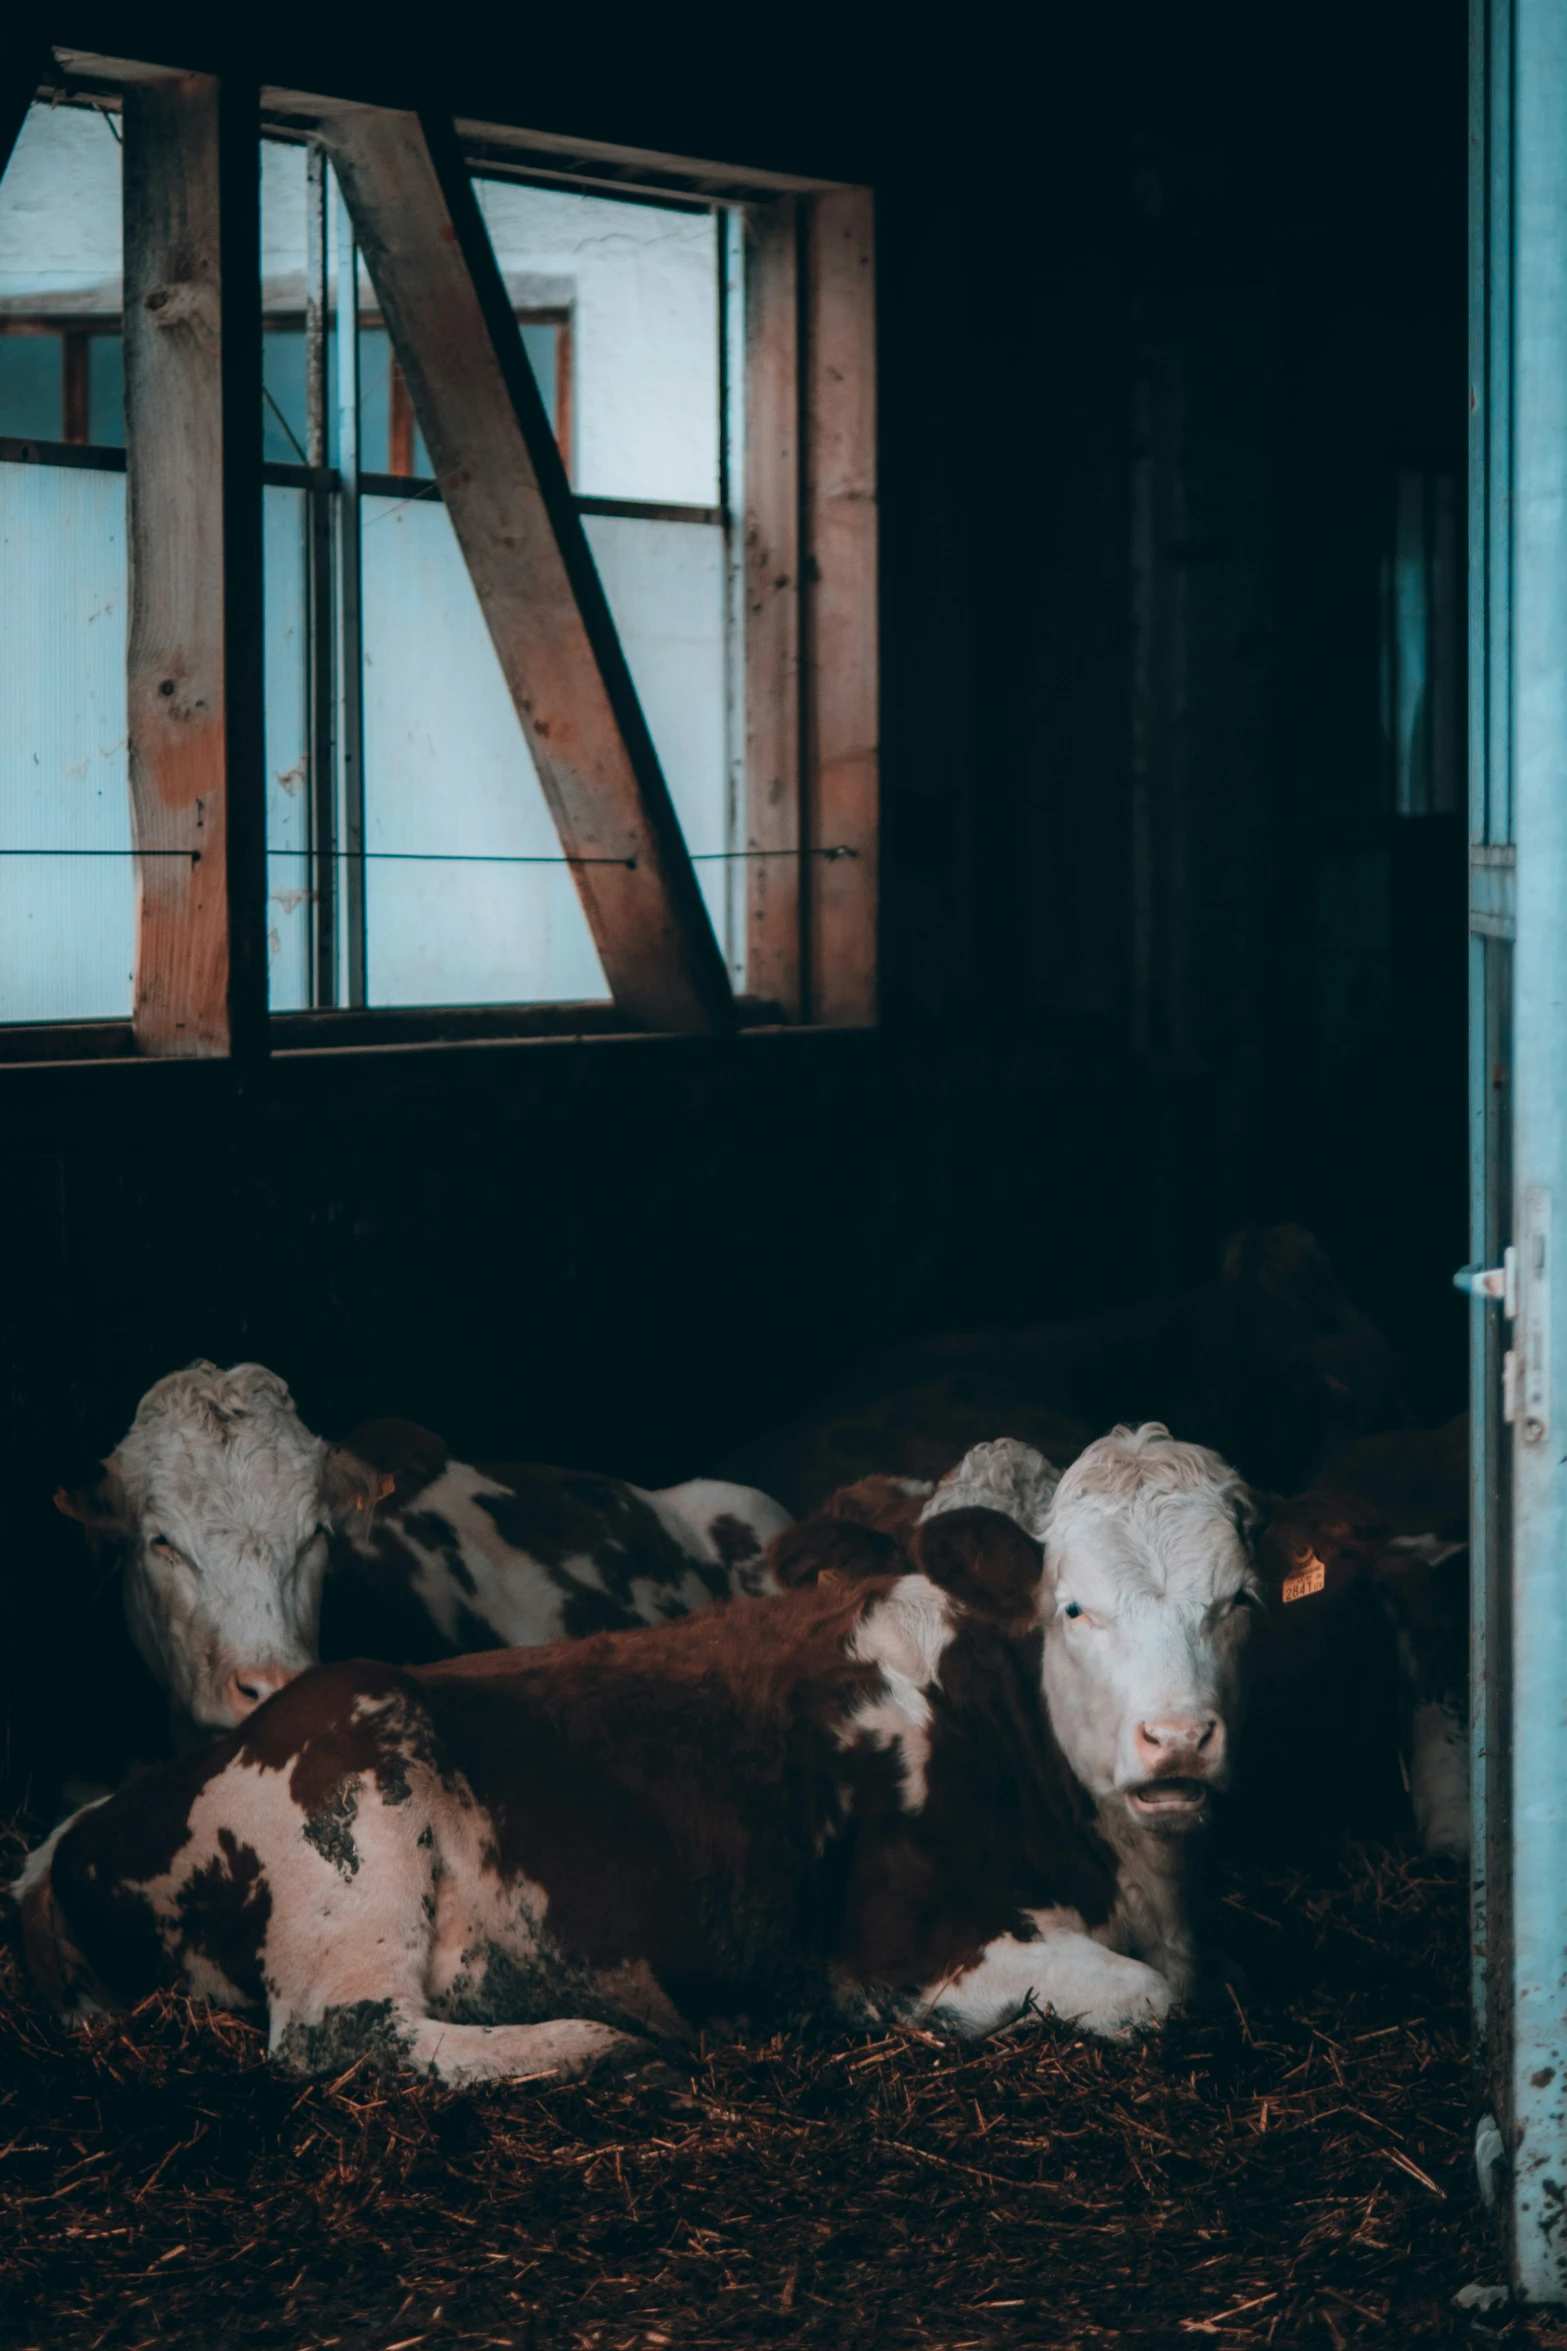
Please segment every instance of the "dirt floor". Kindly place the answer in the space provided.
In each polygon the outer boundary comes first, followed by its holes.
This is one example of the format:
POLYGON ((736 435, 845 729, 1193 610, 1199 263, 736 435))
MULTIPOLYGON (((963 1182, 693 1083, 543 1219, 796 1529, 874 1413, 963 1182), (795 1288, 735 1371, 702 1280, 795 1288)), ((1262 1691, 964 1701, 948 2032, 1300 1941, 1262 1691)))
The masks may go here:
POLYGON ((468 2098, 356 2074, 308 2087, 268 2069, 254 2028, 165 1997, 73 2035, 39 2012, 7 1958, 0 1988, 0 2344, 51 2351, 233 2345, 411 2351, 411 2346, 842 2346, 1169 2345, 1505 2344, 1567 2350, 1567 2324, 1454 2309, 1454 2290, 1499 2271, 1473 2188, 1466 2056, 1464 1896, 1455 1870, 1358 1845, 1325 1864, 1253 1872, 1225 1902, 1226 1940, 1248 1973, 1248 1992, 1213 2021, 1181 2020, 1159 2044, 1108 2049, 1046 2023, 967 2055, 920 2035, 718 2048, 684 2092, 525 2088, 468 2098))

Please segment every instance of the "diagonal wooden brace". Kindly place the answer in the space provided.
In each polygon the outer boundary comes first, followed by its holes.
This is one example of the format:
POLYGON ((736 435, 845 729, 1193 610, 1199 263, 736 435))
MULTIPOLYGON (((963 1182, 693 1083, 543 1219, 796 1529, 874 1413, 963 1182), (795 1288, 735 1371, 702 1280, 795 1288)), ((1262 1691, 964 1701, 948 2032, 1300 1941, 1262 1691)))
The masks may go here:
POLYGON ((574 864, 573 874, 617 1007, 650 1029, 697 1032, 729 1028, 735 1019, 733 993, 452 126, 437 116, 358 107, 332 113, 321 126, 436 473, 563 847, 568 858, 619 862, 574 864))

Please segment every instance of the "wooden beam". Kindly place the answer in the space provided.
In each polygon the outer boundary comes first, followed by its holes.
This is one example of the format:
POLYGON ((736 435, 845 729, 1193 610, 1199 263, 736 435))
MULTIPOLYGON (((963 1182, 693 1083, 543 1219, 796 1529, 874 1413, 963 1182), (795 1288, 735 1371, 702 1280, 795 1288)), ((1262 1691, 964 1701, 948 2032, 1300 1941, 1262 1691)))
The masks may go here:
POLYGON ((133 843, 138 855, 138 942, 133 1016, 139 1051, 172 1056, 256 1055, 266 1050, 266 999, 260 442, 259 121, 256 93, 196 74, 136 84, 124 92, 124 324, 129 582, 128 717, 133 843))
POLYGON ((744 571, 747 903, 746 985, 782 1004, 790 1020, 801 1018, 804 986, 800 697, 800 545, 799 204, 789 196, 745 210, 744 571))
POLYGON ((878 798, 876 375, 872 194, 850 187, 812 199, 807 217, 805 316, 805 775, 809 960, 805 1017, 817 1024, 858 1025, 875 1021, 877 1005, 878 798))
POLYGON ((333 114, 322 127, 442 491, 566 855, 578 861, 572 871, 615 1003, 641 1026, 701 1032, 732 1026, 735 1009, 725 969, 452 126, 436 117, 364 108, 333 114))

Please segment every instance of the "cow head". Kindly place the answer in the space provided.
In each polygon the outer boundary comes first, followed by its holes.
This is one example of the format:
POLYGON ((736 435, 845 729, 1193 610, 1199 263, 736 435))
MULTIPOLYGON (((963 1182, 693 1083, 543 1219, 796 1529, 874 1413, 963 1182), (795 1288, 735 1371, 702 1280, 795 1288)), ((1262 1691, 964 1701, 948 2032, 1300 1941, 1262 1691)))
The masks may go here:
POLYGON ((83 1522, 95 1547, 121 1552, 126 1620, 139 1652, 180 1713, 210 1732, 232 1727, 294 1676, 317 1662, 320 1601, 330 1529, 368 1511, 392 1481, 304 1428, 284 1381, 257 1364, 225 1369, 201 1361, 160 1381, 143 1397, 131 1429, 92 1483, 56 1494, 57 1508, 83 1522))
POLYGON ((1243 1695, 1245 1653, 1263 1591, 1250 1548, 1252 1500, 1238 1476, 1208 1449, 1175 1441, 1161 1423, 1118 1429, 1090 1446, 1060 1479, 1045 1524, 1045 1567, 1039 1604, 1045 1627, 1044 1684, 1053 1729, 1074 1771, 1100 1804, 1163 1836, 1183 1833, 1205 1820, 1211 1791, 1224 1787, 1243 1695))

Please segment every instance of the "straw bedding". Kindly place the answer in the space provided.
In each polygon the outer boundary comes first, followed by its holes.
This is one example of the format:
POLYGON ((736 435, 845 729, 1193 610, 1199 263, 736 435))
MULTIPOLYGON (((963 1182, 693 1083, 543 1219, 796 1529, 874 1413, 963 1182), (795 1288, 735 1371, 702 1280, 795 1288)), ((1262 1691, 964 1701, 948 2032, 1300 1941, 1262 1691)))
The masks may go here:
POLYGON ((1349 1845, 1324 1859, 1241 1871, 1222 1912, 1248 1988, 1213 2017, 1180 2020, 1160 2043, 1105 2048, 1045 2021, 968 2054, 916 2034, 709 2047, 686 2088, 515 2088, 467 2097, 357 2074, 307 2087, 268 2068, 254 2027, 165 1996, 75 2034, 40 2011, 8 1956, 0 1986, 0 2344, 63 2351, 151 2351, 152 2346, 514 2347, 821 2346, 1167 2346, 1503 2343, 1567 2351, 1567 2324, 1454 2308, 1454 2289, 1499 2275, 1489 2227, 1474 2200, 1466 2046, 1464 1894, 1457 1871, 1389 1847, 1349 1845))

